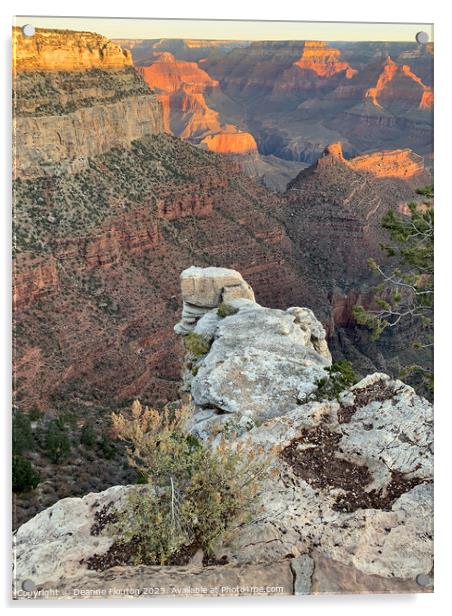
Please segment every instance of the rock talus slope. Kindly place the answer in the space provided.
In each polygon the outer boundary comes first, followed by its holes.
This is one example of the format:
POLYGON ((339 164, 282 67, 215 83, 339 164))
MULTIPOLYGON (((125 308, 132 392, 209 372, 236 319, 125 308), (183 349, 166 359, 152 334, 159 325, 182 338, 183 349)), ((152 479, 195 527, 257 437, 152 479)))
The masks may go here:
POLYGON ((271 460, 273 475, 263 486, 262 507, 256 517, 215 548, 216 557, 228 564, 204 567, 193 562, 186 567, 116 567, 100 573, 88 570, 88 557, 106 553, 115 541, 102 519, 132 491, 149 489, 142 486, 117 486, 99 494, 62 500, 21 526, 15 534, 15 574, 16 591, 25 579, 32 579, 40 590, 58 589, 62 597, 70 596, 81 583, 90 589, 117 588, 126 580, 137 587, 183 581, 191 575, 205 583, 243 581, 261 587, 259 580, 273 580, 283 595, 333 592, 419 592, 431 590, 433 561, 432 410, 430 403, 417 395, 412 388, 379 372, 368 376, 331 401, 316 394, 316 380, 331 362, 323 329, 310 310, 303 308, 273 310, 261 307, 251 297, 251 291, 238 272, 216 268, 190 268, 182 273, 182 292, 185 299, 203 308, 183 335, 198 335, 211 345, 204 355, 196 359, 196 374, 186 382, 193 396, 192 430, 204 436, 212 435, 211 446, 215 448, 222 434, 231 447, 252 448, 271 460), (234 290, 224 317, 224 296, 230 289, 234 290), (231 436, 222 420, 225 415, 235 428, 231 436), (221 414, 212 421, 212 412, 221 408, 221 414))

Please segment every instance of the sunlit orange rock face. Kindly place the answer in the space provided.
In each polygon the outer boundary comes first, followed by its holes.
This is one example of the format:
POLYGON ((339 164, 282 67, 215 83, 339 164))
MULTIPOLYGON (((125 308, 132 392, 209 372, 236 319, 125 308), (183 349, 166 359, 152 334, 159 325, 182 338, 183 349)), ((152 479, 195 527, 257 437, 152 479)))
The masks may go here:
POLYGON ((396 63, 388 56, 382 71, 378 77, 375 85, 367 90, 365 96, 370 99, 375 107, 383 109, 402 99, 408 103, 416 105, 420 109, 430 109, 433 105, 433 93, 431 88, 423 83, 419 76, 413 73, 408 65, 396 63))
POLYGON ((340 60, 341 53, 339 49, 328 47, 326 42, 322 41, 306 41, 302 54, 299 60, 295 61, 293 65, 304 70, 311 70, 321 77, 330 77, 336 74, 345 71, 346 78, 351 78, 358 72, 347 63, 340 60))
POLYGON ((214 135, 209 135, 202 140, 202 144, 206 145, 209 150, 224 154, 247 154, 257 152, 257 145, 255 139, 250 133, 244 132, 222 132, 214 135))
POLYGON ((434 95, 432 89, 426 86, 421 98, 421 100, 419 104, 419 109, 430 109, 433 107, 434 103, 434 95))
POLYGON ((37 28, 34 36, 30 37, 24 36, 20 28, 14 27, 13 32, 13 71, 67 71, 97 68, 106 69, 117 69, 132 66, 132 57, 130 51, 122 49, 108 39, 96 33, 59 31, 37 28))
POLYGON ((413 178, 418 178, 425 173, 424 161, 422 157, 413 152, 409 148, 393 150, 385 150, 373 152, 352 158, 348 160, 344 158, 341 143, 337 142, 327 146, 322 157, 317 161, 317 167, 321 168, 338 164, 344 165, 353 170, 367 172, 379 178, 396 178, 405 180, 409 180, 413 178))
POLYGON ((218 153, 239 155, 257 151, 257 146, 253 136, 249 133, 239 131, 234 125, 222 125, 219 113, 208 106, 204 95, 219 86, 219 82, 209 76, 207 72, 201 69, 196 62, 189 62, 176 59, 171 52, 163 52, 158 55, 156 62, 147 67, 137 69, 147 83, 156 93, 162 105, 165 129, 184 139, 203 144, 210 150, 218 153))
POLYGON ((358 170, 367 171, 378 177, 388 177, 404 179, 408 179, 418 175, 424 172, 424 159, 407 148, 406 149, 390 150, 386 150, 363 155, 351 159, 348 163, 353 169, 358 170))
POLYGON ((169 132, 186 139, 203 137, 206 133, 220 131, 219 114, 208 107, 204 97, 204 93, 218 86, 218 81, 214 80, 194 62, 189 62, 178 60, 169 52, 162 52, 154 63, 147 67, 137 69, 146 82, 156 93, 163 106, 165 128, 169 132))
POLYGON ((158 57, 157 61, 147 67, 140 68, 139 70, 146 82, 153 88, 160 92, 170 93, 174 93, 184 86, 192 92, 204 92, 206 88, 210 88, 218 86, 218 81, 213 79, 194 62, 189 62, 178 60, 169 52, 162 52, 158 57))

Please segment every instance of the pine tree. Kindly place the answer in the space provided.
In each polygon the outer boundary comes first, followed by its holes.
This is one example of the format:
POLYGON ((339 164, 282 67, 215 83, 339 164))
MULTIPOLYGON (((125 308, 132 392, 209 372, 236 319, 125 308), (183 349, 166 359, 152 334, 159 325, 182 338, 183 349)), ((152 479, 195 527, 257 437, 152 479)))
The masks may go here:
POLYGON ((49 423, 46 439, 46 448, 48 456, 53 463, 57 464, 64 460, 68 455, 70 451, 70 441, 65 428, 59 420, 54 420, 49 423))
MULTIPOLYGON (((408 216, 391 210, 383 217, 382 226, 388 233, 390 242, 382 247, 387 256, 396 262, 395 266, 387 270, 373 260, 369 260, 369 266, 381 277, 381 282, 376 289, 375 301, 376 309, 366 309, 360 305, 355 306, 354 313, 357 323, 368 326, 372 330, 374 339, 378 339, 384 330, 396 327, 403 321, 409 320, 419 333, 413 347, 419 351, 419 357, 423 351, 432 350, 433 344, 434 275, 434 214, 432 202, 434 194, 432 185, 415 191, 426 198, 422 205, 410 202, 408 216)), ((426 361, 424 352, 421 360, 417 363, 404 367, 401 377, 418 372, 427 391, 433 392, 433 373, 430 360, 426 361)))

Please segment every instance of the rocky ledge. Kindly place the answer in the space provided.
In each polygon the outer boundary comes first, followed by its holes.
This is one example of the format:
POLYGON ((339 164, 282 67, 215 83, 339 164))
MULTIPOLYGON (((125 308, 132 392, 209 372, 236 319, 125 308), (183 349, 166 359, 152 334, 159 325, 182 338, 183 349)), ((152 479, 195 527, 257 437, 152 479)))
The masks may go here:
POLYGON ((242 451, 252 448, 270 459, 274 471, 263 487, 264 501, 257 517, 215 548, 215 565, 202 566, 202 555, 195 554, 186 567, 114 567, 100 573, 89 567, 91 557, 108 560, 115 539, 108 536, 108 512, 132 490, 149 489, 142 486, 116 486, 102 493, 62 500, 24 524, 15 534, 15 570, 16 596, 22 596, 24 580, 30 580, 42 594, 56 590, 59 597, 74 597, 74 588, 92 589, 92 596, 121 596, 120 588, 136 588, 135 597, 151 596, 144 589, 159 586, 172 595, 171 587, 185 588, 182 594, 203 594, 198 588, 213 587, 216 594, 299 594, 333 592, 430 592, 433 585, 433 420, 431 404, 404 383, 379 372, 368 376, 333 399, 323 398, 318 382, 331 362, 323 328, 309 309, 294 307, 285 311, 263 308, 254 301, 252 289, 234 270, 191 268, 182 273, 183 319, 175 330, 184 335, 187 351, 184 387, 191 392, 193 411, 190 428, 216 448, 221 435, 242 451))

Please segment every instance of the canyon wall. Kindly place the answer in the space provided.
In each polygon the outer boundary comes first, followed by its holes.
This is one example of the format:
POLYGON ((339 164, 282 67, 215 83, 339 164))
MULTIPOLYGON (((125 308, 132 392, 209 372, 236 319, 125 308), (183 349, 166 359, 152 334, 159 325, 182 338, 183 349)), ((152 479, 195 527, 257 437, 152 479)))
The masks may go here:
POLYGON ((164 107, 165 121, 172 133, 195 143, 204 143, 209 150, 224 154, 240 155, 252 151, 257 154, 256 144, 251 134, 240 131, 232 124, 225 125, 220 118, 220 114, 209 106, 204 96, 219 89, 219 81, 212 78, 195 62, 188 62, 176 59, 172 53, 168 52, 156 53, 155 60, 148 66, 138 68, 139 72, 151 88, 156 91, 164 107))
POLYGON ((24 35, 21 28, 14 26, 12 37, 13 52, 12 56, 13 66, 13 71, 66 71, 90 69, 96 68, 103 69, 117 69, 132 66, 132 56, 130 51, 121 48, 110 40, 95 33, 86 32, 64 31, 36 28, 34 36, 28 37, 24 35))
POLYGON ((17 27, 13 32, 15 49, 13 55, 15 59, 13 128, 14 134, 14 177, 26 178, 55 174, 55 170, 74 173, 87 166, 89 158, 106 152, 115 147, 128 147, 132 141, 164 130, 160 103, 137 75, 131 64, 131 56, 103 37, 88 33, 63 33, 39 29, 34 37, 25 37, 17 27))

